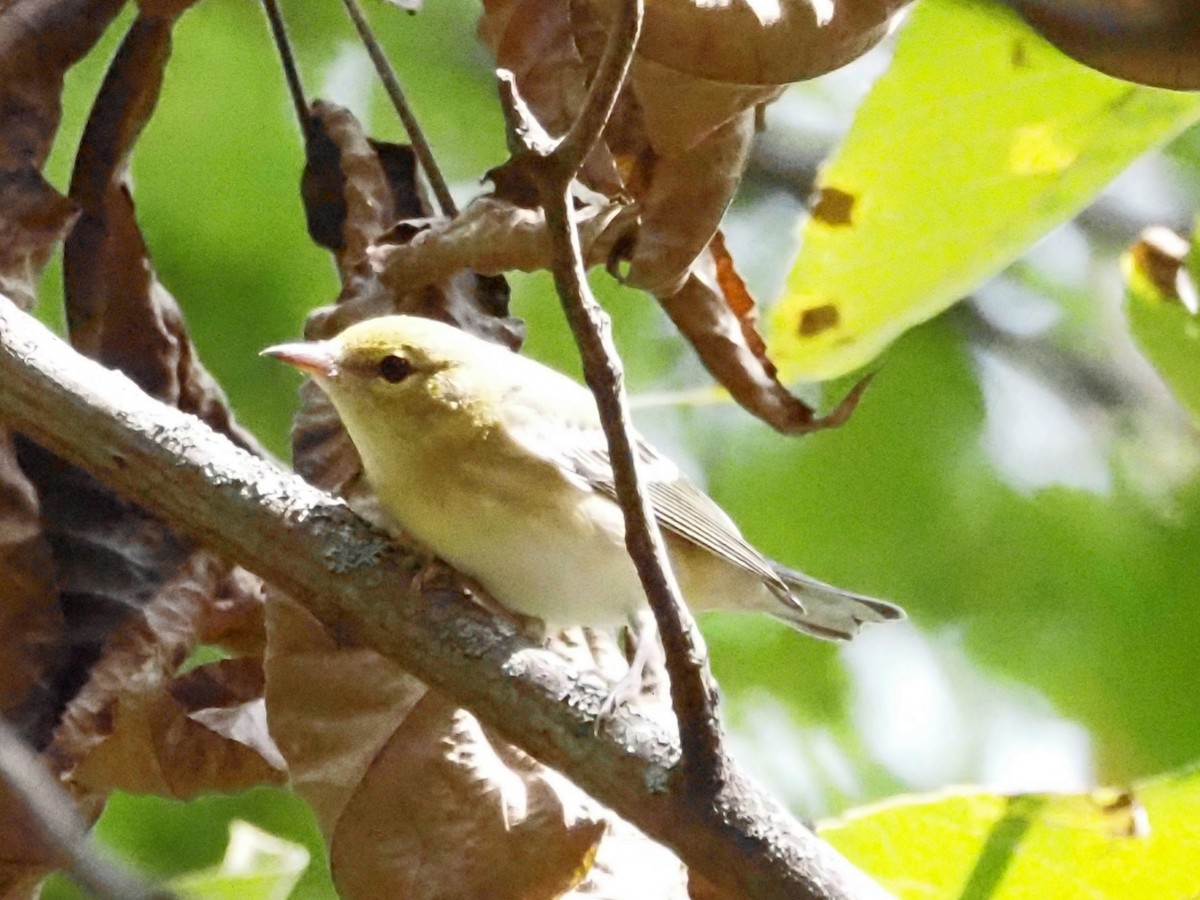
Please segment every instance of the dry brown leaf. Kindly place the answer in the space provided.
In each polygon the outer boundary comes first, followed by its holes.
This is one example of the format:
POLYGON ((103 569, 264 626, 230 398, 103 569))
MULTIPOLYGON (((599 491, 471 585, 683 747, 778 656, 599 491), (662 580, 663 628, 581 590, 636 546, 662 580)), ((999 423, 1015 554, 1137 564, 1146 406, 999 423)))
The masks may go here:
POLYGON ((198 668, 174 680, 169 690, 127 691, 120 693, 110 710, 111 724, 107 738, 95 745, 71 772, 69 788, 86 798, 101 798, 114 789, 187 799, 203 792, 232 792, 263 784, 278 784, 284 781, 284 764, 267 733, 260 662, 255 659, 224 660, 198 668))
MULTIPOLYGON (((12 0, 0 7, 0 204, 0 290, 27 309, 34 304, 37 274, 76 217, 76 204, 60 196, 39 174, 59 123, 63 74, 92 47, 123 4, 115 0, 12 0)), ((75 668, 79 648, 95 640, 79 627, 79 610, 66 609, 66 618, 76 620, 67 633, 49 541, 40 531, 41 508, 32 483, 18 463, 16 448, 7 432, 0 433, 0 581, 6 586, 0 597, 0 708, 35 748, 44 746, 65 700, 75 691, 82 676, 75 668)), ((6 791, 0 791, 0 896, 24 896, 34 888, 54 858, 6 791)))
MULTIPOLYGON (((194 643, 197 623, 204 621, 212 595, 227 577, 227 566, 203 550, 193 555, 179 574, 111 636, 101 662, 91 670, 89 683, 72 699, 45 757, 75 796, 85 817, 96 817, 110 790, 150 791, 183 797, 210 790, 234 790, 265 782, 280 783, 283 765, 266 732, 260 659, 223 661, 176 678, 174 674, 194 643)), ((9 830, 26 824, 23 814, 6 806, 7 798, 0 793, 0 847, 6 851, 0 863, 0 897, 5 883, 32 885, 53 866, 50 853, 34 835, 9 834, 9 830)))
POLYGON ((0 169, 40 168, 48 155, 61 115, 60 101, 64 73, 88 52, 123 5, 122 0, 9 0, 0 10, 0 107, 5 113, 0 119, 0 169))
POLYGON ((118 0, 12 0, 0 7, 0 143, 0 291, 27 309, 34 304, 37 274, 74 220, 75 208, 42 178, 39 170, 48 155, 61 115, 60 98, 65 72, 88 51, 123 4, 118 0))
POLYGON ((58 243, 76 220, 77 210, 74 204, 62 197, 33 167, 13 170, 0 170, 0 292, 25 309, 33 308, 36 298, 37 277, 58 243))
MULTIPOLYGON (((864 385, 857 386, 840 406, 822 420, 778 383, 752 323, 734 313, 716 280, 716 261, 709 247, 743 172, 760 107, 776 97, 786 83, 824 73, 860 55, 884 35, 889 18, 908 0, 835 0, 819 6, 804 0, 785 0, 778 4, 702 3, 691 0, 666 0, 646 6, 644 30, 633 60, 629 84, 621 94, 600 142, 619 172, 619 188, 592 177, 593 153, 579 180, 612 200, 626 203, 629 221, 613 222, 592 243, 611 248, 607 263, 614 272, 625 262, 624 281, 655 294, 698 351, 708 368, 741 404, 782 431, 794 433, 841 423, 853 408, 864 385)), ((479 35, 515 77, 522 98, 550 133, 562 134, 578 112, 588 81, 597 66, 618 5, 614 0, 576 0, 537 15, 528 0, 488 0, 479 35), (543 65, 543 59, 564 61, 559 66, 543 65)), ((420 271, 422 246, 416 238, 409 253, 380 247, 374 260, 388 281, 399 282, 401 272, 420 271)), ((495 203, 525 204, 519 179, 497 178, 495 203)), ((496 268, 518 256, 500 240, 494 242, 496 268)), ((480 206, 477 233, 500 230, 485 222, 491 210, 480 206)), ((544 236, 529 225, 526 246, 537 249, 544 236)), ((537 259, 548 268, 544 254, 531 251, 522 268, 537 259)), ((732 273, 732 265, 722 247, 720 266, 732 273)), ((428 254, 431 260, 450 257, 449 251, 428 254)), ((531 224, 537 221, 537 212, 522 212, 531 224)))
POLYGON ((464 897, 513 898, 557 896, 583 879, 606 828, 601 809, 559 776, 504 743, 492 741, 474 717, 440 695, 430 691, 411 709, 369 766, 344 811, 331 843, 331 867, 344 897, 404 896, 409 898, 464 897))
POLYGON ((795 434, 841 424, 853 411, 869 379, 862 380, 837 407, 824 417, 817 417, 814 409, 792 394, 778 381, 775 367, 766 354, 766 345, 757 331, 757 311, 755 303, 737 272, 719 231, 703 255, 694 263, 682 289, 658 299, 679 330, 692 344, 706 368, 740 405, 781 432, 795 434))
MULTIPOLYGON (((636 54, 629 88, 622 92, 601 140, 580 174, 580 181, 613 201, 634 201, 638 223, 608 230, 604 242, 609 248, 619 243, 630 263, 629 283, 657 293, 671 293, 681 285, 691 263, 706 247, 741 177, 754 127, 753 107, 777 93, 776 87, 717 84, 666 68, 636 54)), ((480 35, 495 53, 499 64, 513 73, 523 99, 544 127, 557 136, 565 132, 581 107, 589 78, 597 65, 611 26, 612 4, 583 2, 546 7, 520 0, 497 0, 486 4, 480 35)), ((508 200, 519 206, 525 201, 519 185, 498 177, 496 203, 508 200)), ((529 254, 544 261, 541 234, 530 234, 529 254)), ((529 223, 538 222, 537 213, 529 213, 529 223)), ((509 249, 502 241, 493 252, 509 249)))
POLYGON ((293 788, 308 801, 329 842, 346 807, 371 762, 407 714, 426 692, 423 684, 380 655, 366 648, 342 646, 302 607, 281 594, 270 593, 267 605, 266 699, 271 734, 288 764, 293 788))
MULTIPOLYGON (((160 399, 195 414, 248 448, 258 448, 254 439, 235 424, 222 393, 195 356, 177 306, 153 274, 122 178, 132 146, 154 106, 169 48, 171 19, 181 7, 174 3, 155 6, 156 20, 140 18, 132 25, 101 89, 84 135, 72 181, 72 193, 84 215, 65 247, 69 319, 75 344, 86 353, 125 372, 160 399)), ((58 580, 66 626, 58 652, 53 714, 84 685, 111 635, 133 614, 177 587, 171 581, 190 552, 192 545, 134 506, 119 499, 83 473, 23 441, 20 461, 41 494, 45 527, 58 565, 58 580)), ((106 714, 116 707, 125 676, 155 653, 171 662, 156 669, 163 685, 195 641, 205 603, 169 605, 173 615, 193 616, 181 626, 186 636, 182 644, 171 638, 170 629, 152 627, 130 663, 116 642, 81 701, 106 714)), ((81 740, 98 736, 86 731, 65 749, 73 767, 83 759, 81 740)))
MULTIPOLYGON (((513 73, 521 90, 522 98, 535 112, 541 125, 554 136, 565 133, 584 101, 595 59, 585 59, 578 46, 581 26, 570 3, 547 4, 542 0, 485 0, 479 28, 479 38, 494 54, 498 66, 513 73)), ((600 142, 585 163, 580 180, 607 196, 616 196, 623 188, 616 162, 605 141, 600 142)), ((614 118, 624 115, 624 110, 614 110, 614 118)))
POLYGON ((319 218, 318 231, 333 240, 343 288, 336 305, 311 314, 304 330, 308 338, 330 337, 352 323, 373 316, 400 312, 429 316, 458 325, 480 336, 518 347, 523 333, 519 321, 507 317, 508 284, 501 278, 475 274, 462 265, 445 268, 428 277, 384 282, 379 264, 366 265, 367 250, 377 241, 388 241, 390 246, 403 245, 447 221, 429 218, 430 209, 420 189, 415 158, 409 147, 375 141, 366 136, 357 120, 346 110, 317 100, 313 105, 318 160, 311 155, 305 174, 305 201, 310 223, 319 218))
POLYGON ((85 683, 110 634, 154 597, 164 582, 170 579, 188 556, 191 546, 144 512, 117 496, 84 473, 21 437, 17 440, 19 465, 39 494, 44 534, 52 550, 60 603, 65 627, 53 650, 54 665, 43 680, 49 689, 44 713, 56 722, 63 707, 85 683))
POLYGON ((128 375, 152 396, 193 414, 246 449, 265 456, 256 439, 235 422, 223 392, 198 359, 176 301, 157 279, 135 218, 133 202, 125 182, 128 158, 156 103, 170 49, 172 19, 187 3, 154 4, 155 18, 140 18, 133 23, 105 78, 85 130, 72 177, 70 197, 81 206, 82 216, 64 246, 64 274, 67 296, 67 316, 72 342, 81 352, 128 375))
POLYGON ((657 160, 654 177, 643 199, 642 224, 633 250, 626 282, 656 295, 670 295, 680 290, 688 276, 690 268, 711 241, 740 178, 754 132, 754 111, 750 108, 729 120, 687 151, 677 156, 657 160))
POLYGON ((1072 0, 1071 4, 1057 0, 1005 0, 1036 30, 1061 50, 1084 64, 1116 77, 1142 84, 1178 90, 1200 90, 1200 5, 1193 0, 1072 0))
POLYGON ((64 628, 50 547, 41 530, 40 507, 35 490, 17 463, 15 447, 7 433, 0 432, 0 583, 5 587, 0 593, 0 715, 7 719, 30 745, 40 748, 48 739, 60 706, 50 673, 55 670, 55 656, 64 628))
POLYGON ((91 671, 89 681, 68 706, 47 755, 86 808, 97 811, 112 788, 186 796, 201 790, 228 790, 281 779, 282 761, 268 738, 262 706, 262 662, 256 657, 225 661, 175 676, 197 640, 197 633, 211 629, 216 612, 213 601, 229 578, 229 566, 202 549, 192 554, 176 575, 108 640, 103 657, 91 671))
POLYGON ((316 243, 333 251, 344 284, 363 262, 368 247, 401 218, 421 218, 431 212, 418 187, 415 157, 407 148, 368 139, 357 120, 347 109, 319 99, 312 104, 306 128, 306 160, 301 187, 310 235, 316 243))
POLYGON ((522 87, 522 97, 537 112, 540 123, 553 134, 563 134, 570 125, 584 100, 591 71, 576 47, 569 3, 546 4, 541 0, 484 0, 478 38, 493 52, 498 66, 512 72, 522 87))
MULTIPOLYGON (((452 220, 439 219, 414 232, 403 241, 389 241, 387 237, 369 251, 372 265, 387 291, 399 293, 414 286, 442 280, 463 269, 488 274, 497 274, 512 270, 529 272, 548 268, 551 261, 550 244, 543 213, 493 196, 483 196, 474 200, 452 220)), ((604 205, 589 205, 578 211, 576 217, 582 245, 589 265, 605 262, 622 233, 635 226, 636 210, 626 204, 612 203, 604 205)))
MULTIPOLYGON (((814 78, 838 68, 864 54, 886 34, 889 18, 911 0, 830 0, 824 4, 806 0, 780 0, 776 3, 732 2, 699 2, 695 0, 658 0, 646 4, 644 26, 637 53, 687 75, 734 84, 777 85, 814 78)), ((615 7, 615 0, 591 0, 596 6, 615 7)))

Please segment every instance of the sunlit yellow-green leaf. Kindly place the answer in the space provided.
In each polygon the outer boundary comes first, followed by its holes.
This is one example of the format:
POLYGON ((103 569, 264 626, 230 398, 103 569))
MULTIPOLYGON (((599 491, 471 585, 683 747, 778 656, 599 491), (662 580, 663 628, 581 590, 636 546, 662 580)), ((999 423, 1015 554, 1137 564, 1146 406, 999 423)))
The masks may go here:
POLYGON ((1180 900, 1200 894, 1200 769, 1184 773, 1147 782, 1129 791, 1105 790, 1089 795, 1031 795, 1009 796, 963 791, 891 801, 821 828, 822 835, 900 898, 1089 898, 1180 900))
POLYGON ((1197 257, 1194 246, 1189 254, 1186 241, 1160 229, 1152 229, 1123 258, 1123 268, 1126 279, 1126 309, 1131 331, 1143 353, 1155 366, 1182 405, 1200 422, 1200 312, 1196 309, 1197 257), (1161 247, 1163 240, 1180 243, 1178 247, 1161 247))
POLYGON ((849 136, 820 175, 813 215, 804 226, 802 247, 771 321, 773 356, 786 376, 817 380, 837 377, 868 363, 902 332, 944 310, 1012 260, 1046 231, 1076 213, 1136 156, 1166 139, 1200 116, 1200 96, 1141 87, 1105 76, 1065 57, 998 4, 971 0, 920 0, 901 34, 893 63, 859 109, 849 136))

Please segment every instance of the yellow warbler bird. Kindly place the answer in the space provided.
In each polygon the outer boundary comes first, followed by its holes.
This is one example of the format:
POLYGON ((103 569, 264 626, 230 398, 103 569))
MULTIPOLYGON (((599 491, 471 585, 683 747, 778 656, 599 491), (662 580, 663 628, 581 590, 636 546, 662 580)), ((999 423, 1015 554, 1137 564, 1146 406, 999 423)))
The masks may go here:
MULTIPOLYGON (((618 625, 646 606, 645 595, 625 548, 623 516, 616 502, 612 469, 593 395, 579 383, 537 362, 433 320, 409 316, 388 316, 357 323, 330 340, 277 345, 262 352, 308 372, 330 397, 362 459, 364 471, 384 510, 403 528, 516 612, 544 620, 549 627, 618 625)), ((677 466, 639 438, 639 466, 684 596, 694 610, 722 609, 766 612, 805 632, 826 639, 851 639, 862 623, 901 619, 905 613, 893 604, 849 593, 769 560, 748 543, 726 512, 683 475, 677 466)))

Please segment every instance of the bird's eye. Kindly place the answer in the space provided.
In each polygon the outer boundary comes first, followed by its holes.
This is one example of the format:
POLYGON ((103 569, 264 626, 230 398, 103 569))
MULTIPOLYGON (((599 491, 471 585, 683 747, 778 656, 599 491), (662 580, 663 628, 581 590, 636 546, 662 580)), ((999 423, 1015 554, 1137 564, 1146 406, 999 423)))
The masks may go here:
POLYGON ((379 376, 389 383, 397 383, 402 381, 412 372, 412 367, 409 361, 402 357, 394 355, 387 355, 380 360, 378 370, 379 376))

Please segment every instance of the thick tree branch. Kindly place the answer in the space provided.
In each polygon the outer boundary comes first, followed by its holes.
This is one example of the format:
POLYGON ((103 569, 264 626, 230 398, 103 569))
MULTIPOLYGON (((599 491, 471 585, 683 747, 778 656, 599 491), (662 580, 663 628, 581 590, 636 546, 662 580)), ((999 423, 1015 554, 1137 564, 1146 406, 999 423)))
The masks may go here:
POLYGON ((731 768, 719 803, 696 804, 680 777, 675 738, 650 721, 628 712, 604 722, 601 738, 592 733, 605 692, 471 602, 462 589, 414 587, 414 560, 331 496, 241 450, 194 418, 149 398, 123 376, 84 359, 5 298, 0 299, 0 419, 302 602, 341 641, 369 646, 457 700, 510 741, 567 775, 585 790, 667 846, 715 886, 738 896, 784 898, 882 897, 876 886, 731 768))

